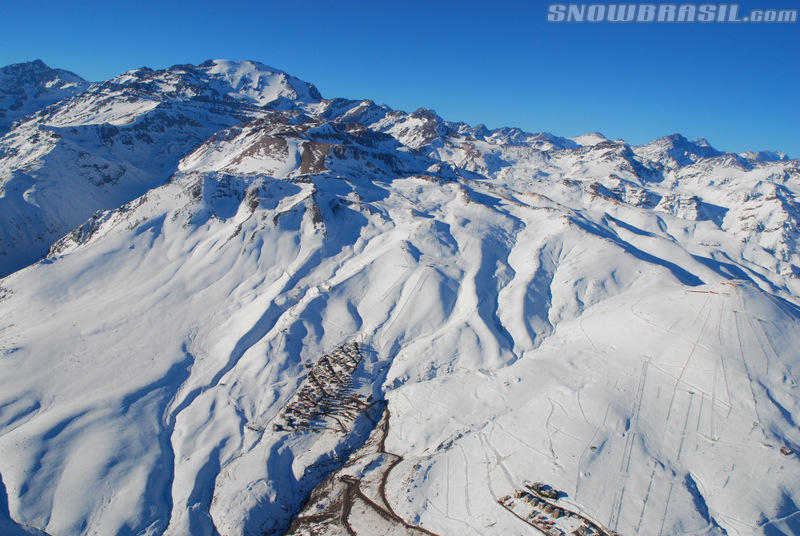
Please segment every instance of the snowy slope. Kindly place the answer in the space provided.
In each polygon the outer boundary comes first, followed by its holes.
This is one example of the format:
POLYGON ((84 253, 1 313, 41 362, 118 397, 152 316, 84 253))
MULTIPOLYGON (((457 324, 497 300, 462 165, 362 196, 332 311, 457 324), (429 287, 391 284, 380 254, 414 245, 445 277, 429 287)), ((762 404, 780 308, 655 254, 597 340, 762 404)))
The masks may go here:
MULTIPOLYGON (((623 535, 800 534, 799 400, 800 290, 797 238, 798 161, 723 153, 675 135, 638 147, 589 135, 573 139, 447 122, 425 109, 407 115, 366 101, 327 100, 282 72, 245 63, 219 61, 162 71, 135 71, 98 86, 14 129, 2 140, 19 151, 0 160, 14 181, 29 180, 17 195, 25 202, 52 180, 52 193, 72 182, 54 182, 56 164, 74 181, 81 158, 127 169, 72 230, 52 239, 48 257, 0 280, 0 530, 53 534, 286 534, 392 534, 538 534, 496 501, 528 481, 544 481, 563 492, 560 503, 623 535), (320 357, 353 340, 364 357, 344 384, 372 404, 361 414, 322 397, 336 428, 287 428, 286 409, 319 383, 320 357), (114 123, 117 133, 104 143, 99 133, 114 123), (152 143, 133 134, 140 123, 152 143)), ((61 204, 42 205, 42 212, 71 213, 77 190, 67 190, 61 204)))
POLYGON ((178 161, 218 130, 264 114, 268 107, 287 109, 313 103, 321 98, 315 88, 281 72, 253 62, 235 62, 219 60, 196 66, 177 66, 159 71, 143 68, 125 73, 109 81, 92 85, 83 92, 53 107, 44 109, 0 139, 0 225, 0 275, 5 275, 44 257, 52 243, 98 211, 116 208, 166 181, 174 171, 178 161))

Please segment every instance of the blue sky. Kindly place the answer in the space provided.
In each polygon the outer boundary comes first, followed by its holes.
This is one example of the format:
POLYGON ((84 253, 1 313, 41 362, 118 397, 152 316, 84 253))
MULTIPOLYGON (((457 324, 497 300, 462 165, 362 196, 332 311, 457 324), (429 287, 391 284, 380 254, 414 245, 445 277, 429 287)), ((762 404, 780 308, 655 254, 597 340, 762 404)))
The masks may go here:
MULTIPOLYGON (((91 80, 105 79, 140 65, 159 68, 178 63, 197 63, 210 58, 254 59, 314 83, 326 97, 368 98, 401 109, 432 108, 445 118, 496 127, 505 125, 569 136, 596 131, 637 144, 678 131, 690 138, 704 137, 721 150, 773 149, 800 158, 800 24, 547 24, 545 1, 351 1, 205 1, 20 1, 0 0, 0 65, 40 58, 50 65, 69 69, 91 80)), ((760 0, 740 3, 740 14, 754 8, 798 8, 792 0, 760 0)))

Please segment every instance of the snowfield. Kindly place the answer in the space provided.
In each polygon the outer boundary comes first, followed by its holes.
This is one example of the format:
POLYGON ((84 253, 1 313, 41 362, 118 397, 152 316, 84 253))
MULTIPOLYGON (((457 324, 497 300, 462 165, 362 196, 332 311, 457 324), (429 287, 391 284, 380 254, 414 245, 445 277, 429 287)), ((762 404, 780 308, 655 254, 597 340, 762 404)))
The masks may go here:
POLYGON ((675 134, 638 148, 596 133, 570 138, 446 122, 427 109, 407 114, 365 101, 322 98, 313 86, 255 62, 216 61, 158 71, 139 69, 87 88, 27 116, 0 139, 0 458, 0 530, 3 534, 96 535, 428 534, 533 535, 541 533, 497 502, 528 481, 543 481, 561 492, 560 504, 621 535, 800 535, 800 356, 800 251, 798 247, 800 162, 772 153, 728 154, 675 134), (321 380, 322 357, 355 341, 363 358, 346 379, 337 368, 321 380), (285 409, 319 401, 331 426, 287 428, 285 409), (358 394, 370 407, 359 412, 342 405, 341 393, 358 394))

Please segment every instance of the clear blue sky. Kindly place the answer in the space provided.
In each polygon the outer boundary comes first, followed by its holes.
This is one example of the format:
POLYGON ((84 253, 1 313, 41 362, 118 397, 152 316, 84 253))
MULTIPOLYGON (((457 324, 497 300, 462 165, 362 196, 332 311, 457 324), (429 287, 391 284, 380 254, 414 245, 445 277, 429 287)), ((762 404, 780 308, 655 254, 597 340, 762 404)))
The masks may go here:
MULTIPOLYGON (((314 83, 326 97, 368 98, 401 109, 432 108, 445 118, 496 127, 506 125, 570 136, 594 130, 638 144, 677 131, 691 138, 704 137, 721 150, 774 149, 800 158, 800 24, 549 24, 544 20, 548 2, 491 0, 415 1, 214 1, 175 2, 146 0, 78 1, 0 0, 0 65, 40 58, 52 66, 69 69, 91 80, 105 79, 140 65, 159 68, 179 63, 198 63, 210 58, 254 59, 314 83)), ((740 13, 753 8, 800 7, 792 0, 740 1, 740 13)))

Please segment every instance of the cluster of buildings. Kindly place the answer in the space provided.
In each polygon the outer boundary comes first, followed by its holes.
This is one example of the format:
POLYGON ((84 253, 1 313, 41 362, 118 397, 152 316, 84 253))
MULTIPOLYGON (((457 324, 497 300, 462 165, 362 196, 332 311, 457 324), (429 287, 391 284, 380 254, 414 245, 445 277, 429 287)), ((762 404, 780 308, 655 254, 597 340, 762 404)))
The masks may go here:
POLYGON ((562 516, 562 510, 536 498, 531 494, 526 492, 516 491, 513 496, 505 496, 498 501, 508 509, 513 511, 516 503, 513 499, 518 499, 533 506, 529 514, 522 516, 517 515, 535 527, 547 536, 565 536, 565 532, 556 525, 556 520, 562 516))
POLYGON ((273 431, 332 430, 348 433, 350 425, 369 405, 370 400, 364 396, 353 392, 353 374, 363 358, 357 343, 353 342, 340 346, 333 351, 320 357, 313 365, 308 364, 309 370, 305 379, 273 425, 273 431))
POLYGON ((500 504, 520 518, 532 525, 547 536, 612 536, 588 519, 579 514, 566 509, 549 501, 558 499, 559 495, 558 491, 540 482, 531 484, 525 484, 525 490, 516 490, 512 496, 506 496, 499 499, 500 504), (523 503, 530 505, 530 511, 526 514, 520 515, 515 508, 523 503))

